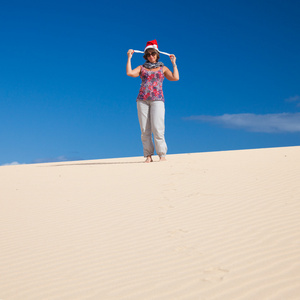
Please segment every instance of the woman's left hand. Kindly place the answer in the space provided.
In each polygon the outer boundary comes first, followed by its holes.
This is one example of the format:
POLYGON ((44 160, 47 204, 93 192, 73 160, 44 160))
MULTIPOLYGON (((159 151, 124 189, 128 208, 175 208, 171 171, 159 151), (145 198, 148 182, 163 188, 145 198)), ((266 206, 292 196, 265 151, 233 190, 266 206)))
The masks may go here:
POLYGON ((176 64, 176 58, 174 54, 171 54, 170 57, 170 59, 173 65, 176 64))
POLYGON ((173 65, 173 72, 171 72, 167 67, 163 67, 165 68, 164 74, 167 79, 171 81, 178 81, 179 79, 179 72, 176 63, 176 58, 174 54, 170 54, 169 56, 171 61, 173 65))

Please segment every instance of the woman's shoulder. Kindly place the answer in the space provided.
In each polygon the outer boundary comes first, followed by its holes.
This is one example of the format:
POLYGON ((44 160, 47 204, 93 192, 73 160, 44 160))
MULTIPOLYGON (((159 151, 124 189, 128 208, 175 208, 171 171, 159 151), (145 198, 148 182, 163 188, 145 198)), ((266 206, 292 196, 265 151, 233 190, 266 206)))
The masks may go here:
POLYGON ((140 65, 136 67, 136 71, 137 69, 140 73, 142 70, 142 65, 140 65))

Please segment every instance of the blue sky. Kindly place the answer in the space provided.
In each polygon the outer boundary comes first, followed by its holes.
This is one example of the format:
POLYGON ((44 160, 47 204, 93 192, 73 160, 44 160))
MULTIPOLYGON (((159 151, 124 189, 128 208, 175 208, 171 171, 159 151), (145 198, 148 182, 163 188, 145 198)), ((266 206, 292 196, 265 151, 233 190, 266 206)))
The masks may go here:
MULTIPOLYGON (((125 70, 128 48, 143 50, 147 41, 157 39, 160 50, 176 54, 180 76, 180 82, 163 82, 166 101, 166 139, 170 154, 300 145, 300 2, 296 0, 265 0, 165 1, 161 2, 141 1, 66 1, 18 1, 10 0, 1 2, 0 19, 1 45, 0 50, 0 165, 16 162, 25 163, 138 156, 143 155, 135 101, 140 85, 140 78, 127 78, 125 70)), ((132 61, 133 68, 144 62, 141 54, 134 54, 132 61)), ((172 67, 168 57, 162 55, 161 59, 168 68, 172 67)))

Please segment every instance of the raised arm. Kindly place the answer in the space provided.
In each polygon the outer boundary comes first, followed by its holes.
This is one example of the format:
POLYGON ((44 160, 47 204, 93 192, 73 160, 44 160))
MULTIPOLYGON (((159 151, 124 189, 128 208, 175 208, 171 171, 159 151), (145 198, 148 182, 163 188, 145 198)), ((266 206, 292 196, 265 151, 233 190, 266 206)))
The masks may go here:
POLYGON ((171 61, 173 65, 173 73, 166 67, 164 67, 164 74, 167 79, 171 81, 178 81, 179 79, 179 72, 176 63, 176 59, 175 55, 171 54, 170 57, 171 61))
POLYGON ((131 59, 134 52, 135 51, 131 49, 129 50, 128 50, 127 54, 128 58, 126 68, 126 74, 131 77, 138 77, 140 73, 141 69, 141 66, 139 66, 133 70, 132 71, 131 63, 131 59))

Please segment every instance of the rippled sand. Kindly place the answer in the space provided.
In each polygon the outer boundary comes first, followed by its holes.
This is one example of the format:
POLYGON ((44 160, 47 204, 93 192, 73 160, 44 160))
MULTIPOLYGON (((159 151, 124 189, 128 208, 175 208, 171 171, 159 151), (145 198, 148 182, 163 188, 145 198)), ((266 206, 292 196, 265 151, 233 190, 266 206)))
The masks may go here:
POLYGON ((56 300, 92 299, 141 300, 147 299, 236 300, 299 300, 300 290, 300 147, 169 155, 166 162, 143 164, 143 157, 0 167, 0 299, 6 300, 47 299, 56 300))

